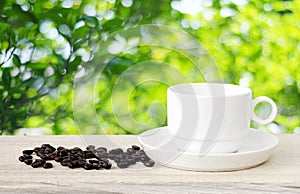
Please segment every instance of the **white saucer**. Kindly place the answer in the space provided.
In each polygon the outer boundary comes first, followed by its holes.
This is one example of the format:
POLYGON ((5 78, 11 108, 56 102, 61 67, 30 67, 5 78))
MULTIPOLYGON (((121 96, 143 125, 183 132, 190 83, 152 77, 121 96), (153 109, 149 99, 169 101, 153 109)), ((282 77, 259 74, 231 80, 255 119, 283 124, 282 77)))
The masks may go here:
POLYGON ((138 138, 139 143, 140 143, 147 155, 159 164, 169 167, 197 171, 230 171, 253 167, 262 163, 269 159, 274 149, 278 143, 278 139, 274 136, 268 133, 254 129, 250 130, 249 134, 238 151, 234 153, 214 154, 200 155, 196 153, 188 152, 183 152, 172 142, 174 138, 170 135, 167 126, 150 130, 149 130, 141 134, 138 138))

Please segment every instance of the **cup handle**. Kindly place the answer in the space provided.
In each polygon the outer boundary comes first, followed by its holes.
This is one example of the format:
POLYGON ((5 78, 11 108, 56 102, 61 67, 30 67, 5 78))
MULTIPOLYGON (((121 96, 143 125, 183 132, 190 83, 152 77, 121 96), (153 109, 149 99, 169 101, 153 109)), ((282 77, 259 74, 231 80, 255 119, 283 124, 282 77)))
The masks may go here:
POLYGON ((252 101, 251 117, 254 121, 260 124, 267 124, 273 121, 275 118, 277 114, 277 107, 274 101, 268 97, 264 96, 260 96, 256 98, 252 101), (254 110, 257 104, 261 103, 262 102, 266 102, 270 104, 272 108, 272 110, 268 118, 264 119, 259 118, 255 113, 254 110))

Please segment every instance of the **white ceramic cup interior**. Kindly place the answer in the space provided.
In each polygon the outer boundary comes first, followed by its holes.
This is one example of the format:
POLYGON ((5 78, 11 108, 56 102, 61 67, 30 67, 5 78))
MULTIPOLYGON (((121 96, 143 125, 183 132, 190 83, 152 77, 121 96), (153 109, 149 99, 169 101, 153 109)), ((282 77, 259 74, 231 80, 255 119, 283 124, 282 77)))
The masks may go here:
POLYGON ((275 119, 277 112, 277 107, 273 100, 265 96, 258 97, 252 100, 252 91, 248 88, 236 85, 219 83, 193 83, 191 84, 182 84, 169 87, 167 91, 167 99, 168 129, 171 135, 177 139, 178 146, 186 151, 193 152, 226 153, 236 151, 241 145, 243 140, 249 132, 251 119, 260 124, 266 124, 271 122, 275 119), (265 102, 270 104, 272 108, 271 112, 266 119, 259 118, 254 112, 255 106, 261 102, 265 102))

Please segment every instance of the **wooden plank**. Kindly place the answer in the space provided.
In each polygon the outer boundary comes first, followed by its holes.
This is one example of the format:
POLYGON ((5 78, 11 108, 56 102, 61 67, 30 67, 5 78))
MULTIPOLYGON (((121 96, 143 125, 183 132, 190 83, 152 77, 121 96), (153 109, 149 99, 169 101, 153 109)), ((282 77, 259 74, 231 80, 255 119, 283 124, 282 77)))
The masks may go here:
POLYGON ((240 171, 226 172, 196 172, 173 169, 157 165, 153 168, 147 168, 140 164, 127 169, 120 169, 116 167, 110 170, 88 171, 81 169, 69 169, 53 162, 54 168, 46 170, 41 168, 34 169, 19 162, 18 157, 23 149, 38 146, 44 143, 50 143, 56 146, 63 145, 67 147, 71 147, 78 146, 83 148, 88 144, 103 145, 110 148, 117 147, 121 147, 126 148, 133 144, 137 144, 137 136, 0 136, 0 192, 5 193, 52 193, 56 192, 75 193, 115 192, 128 193, 164 193, 168 192, 177 193, 182 193, 188 191, 191 193, 214 193, 217 191, 224 193, 238 192, 249 193, 255 192, 259 193, 278 192, 282 192, 293 193, 300 192, 300 136, 296 135, 279 135, 279 144, 270 160, 263 164, 257 167, 240 171))

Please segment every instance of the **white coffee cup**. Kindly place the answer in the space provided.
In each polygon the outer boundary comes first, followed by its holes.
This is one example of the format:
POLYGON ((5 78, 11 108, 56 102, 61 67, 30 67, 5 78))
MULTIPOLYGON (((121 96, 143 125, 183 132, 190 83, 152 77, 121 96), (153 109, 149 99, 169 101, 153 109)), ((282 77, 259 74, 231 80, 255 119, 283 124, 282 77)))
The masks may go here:
POLYGON ((273 100, 265 96, 258 97, 252 100, 252 91, 248 88, 236 85, 219 83, 193 83, 191 84, 182 84, 169 87, 167 91, 167 101, 168 127, 169 133, 173 136, 178 147, 184 151, 202 153, 227 153, 237 151, 246 137, 250 129, 250 123, 251 119, 260 124, 266 124, 271 122, 275 119, 277 112, 277 107, 273 100), (260 118, 254 113, 255 106, 261 102, 265 102, 270 104, 272 108, 270 115, 265 119, 260 118))

